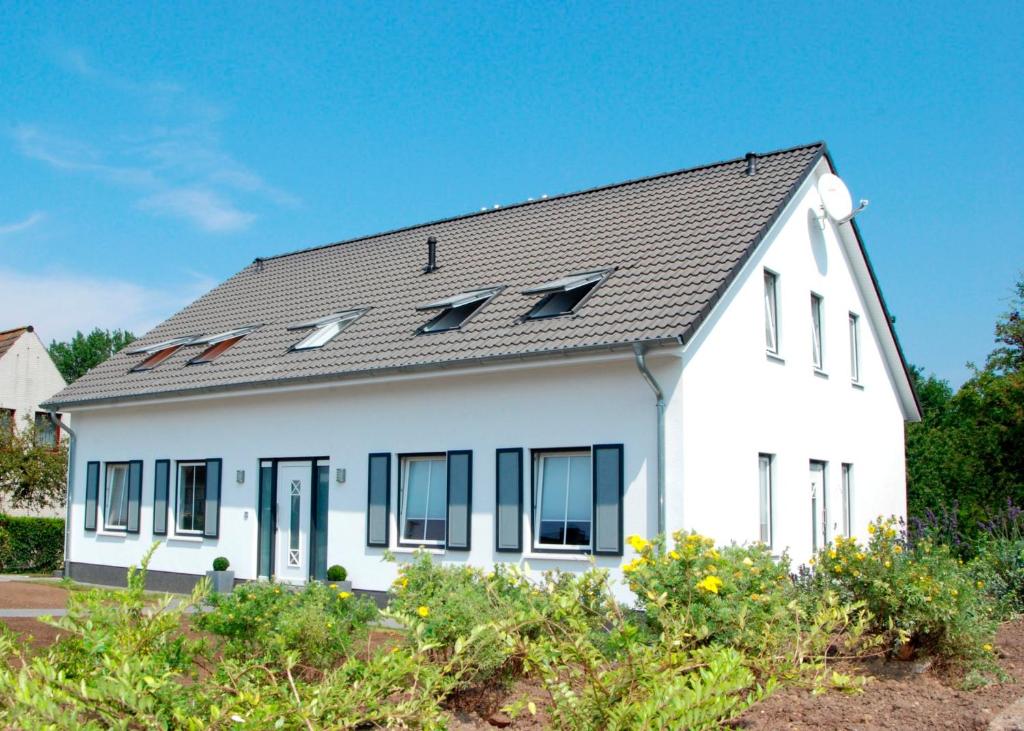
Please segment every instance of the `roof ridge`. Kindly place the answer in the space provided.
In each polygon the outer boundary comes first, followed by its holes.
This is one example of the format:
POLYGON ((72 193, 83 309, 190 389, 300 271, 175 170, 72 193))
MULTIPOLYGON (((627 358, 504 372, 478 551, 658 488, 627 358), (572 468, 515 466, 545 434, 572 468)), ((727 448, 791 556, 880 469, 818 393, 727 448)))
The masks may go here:
POLYGON ((6 330, 0 331, 0 337, 13 333, 18 332, 29 332, 33 331, 33 326, 27 325, 13 328, 6 330))
MULTIPOLYGON (((308 247, 278 254, 256 257, 253 263, 259 263, 334 247, 373 239, 386 236, 512 209, 559 200, 620 187, 737 163, 745 160, 745 156, 737 157, 625 180, 531 200, 517 202, 505 206, 446 217, 411 225, 403 226, 375 233, 308 247)), ((816 147, 827 148, 824 139, 812 142, 755 154, 760 158, 790 153, 798 150, 816 147)))

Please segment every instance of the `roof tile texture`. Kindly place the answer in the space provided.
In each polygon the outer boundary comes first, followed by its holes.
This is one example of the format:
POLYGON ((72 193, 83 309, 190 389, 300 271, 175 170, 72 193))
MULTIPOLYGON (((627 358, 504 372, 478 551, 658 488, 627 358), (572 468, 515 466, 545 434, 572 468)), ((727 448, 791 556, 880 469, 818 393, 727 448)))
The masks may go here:
POLYGON ((152 371, 128 372, 143 357, 120 353, 88 373, 51 400, 61 404, 251 384, 270 384, 283 379, 320 378, 391 369, 680 337, 702 317, 825 148, 818 144, 762 155, 752 176, 741 159, 438 222, 276 257, 253 263, 148 333, 136 346, 178 336, 210 334, 253 323, 263 324, 210 364, 186 365, 201 346, 185 347, 152 371), (569 274, 606 267, 615 270, 573 316, 523 322, 521 318, 540 297, 522 295, 520 291, 569 274), (417 335, 417 329, 433 314, 416 311, 417 305, 489 285, 506 287, 459 330, 417 335), (371 309, 322 349, 291 353, 288 348, 307 333, 286 330, 290 324, 364 306, 371 309), (437 238, 438 270, 424 275, 429 235, 437 238))

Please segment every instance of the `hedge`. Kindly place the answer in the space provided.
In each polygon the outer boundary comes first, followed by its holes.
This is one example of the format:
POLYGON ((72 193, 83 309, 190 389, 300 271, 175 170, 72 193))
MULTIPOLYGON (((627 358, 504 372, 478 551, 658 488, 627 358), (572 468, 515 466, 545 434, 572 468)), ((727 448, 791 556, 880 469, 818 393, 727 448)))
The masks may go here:
POLYGON ((27 517, 11 516, 0 514, 0 572, 11 573, 32 573, 49 572, 62 567, 64 558, 64 520, 59 518, 27 517))

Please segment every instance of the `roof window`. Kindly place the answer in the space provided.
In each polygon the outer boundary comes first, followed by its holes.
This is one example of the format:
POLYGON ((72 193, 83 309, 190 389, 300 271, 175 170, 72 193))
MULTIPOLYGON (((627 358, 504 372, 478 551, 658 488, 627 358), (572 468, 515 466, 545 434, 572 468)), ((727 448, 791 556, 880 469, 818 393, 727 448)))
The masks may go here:
POLYGON ((247 335, 257 329, 258 325, 245 326, 214 335, 197 338, 190 342, 189 345, 206 345, 207 347, 203 352, 190 360, 188 364, 199 364, 211 362, 247 335))
POLYGON ((603 269, 573 274, 523 291, 524 295, 542 294, 545 296, 526 314, 526 319, 541 319, 571 314, 576 311, 593 290, 609 276, 611 269, 603 269))
POLYGON ((418 333, 432 333, 458 329, 466 322, 490 300, 501 291, 503 287, 494 287, 465 292, 437 301, 418 306, 417 311, 426 311, 439 310, 438 314, 419 329, 418 333))
POLYGON ((131 355, 140 354, 148 355, 145 359, 130 369, 133 372, 151 370, 170 357, 182 347, 195 341, 196 336, 184 336, 163 341, 147 346, 138 347, 126 352, 131 355))
POLYGON ((288 326, 288 330, 294 330, 313 329, 308 335, 296 344, 292 346, 291 350, 303 350, 316 349, 322 347, 331 341, 349 325, 365 313, 368 309, 361 309, 335 313, 318 319, 288 326))

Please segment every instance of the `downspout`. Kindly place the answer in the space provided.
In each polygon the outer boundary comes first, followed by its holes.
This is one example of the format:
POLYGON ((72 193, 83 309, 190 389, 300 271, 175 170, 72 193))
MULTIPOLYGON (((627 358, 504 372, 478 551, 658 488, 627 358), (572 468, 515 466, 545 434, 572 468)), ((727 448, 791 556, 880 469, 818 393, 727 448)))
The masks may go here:
POLYGON ((654 393, 656 400, 657 441, 657 530, 658 534, 664 535, 665 531, 665 403, 663 391, 646 364, 646 349, 644 345, 637 343, 634 347, 635 360, 638 369, 654 393))
POLYGON ((68 470, 67 477, 66 512, 64 544, 64 577, 69 579, 69 558, 72 502, 73 489, 74 463, 77 434, 68 426, 59 419, 55 411, 49 409, 50 420, 58 431, 62 429, 69 435, 68 470))

